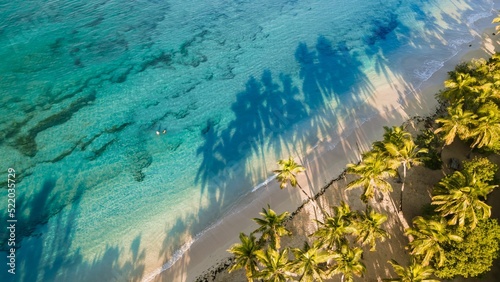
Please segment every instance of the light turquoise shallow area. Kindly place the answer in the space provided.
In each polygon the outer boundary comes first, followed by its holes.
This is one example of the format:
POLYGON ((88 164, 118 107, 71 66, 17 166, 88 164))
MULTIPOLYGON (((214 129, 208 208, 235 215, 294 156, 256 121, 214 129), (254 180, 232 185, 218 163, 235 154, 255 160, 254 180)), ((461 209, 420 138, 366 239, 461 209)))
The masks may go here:
MULTIPOLYGON (((0 252, 0 281, 113 281, 138 280, 147 275, 146 264, 172 261, 188 237, 194 236, 216 222, 257 185, 270 177, 277 159, 303 152, 317 144, 319 134, 326 136, 335 129, 324 123, 333 110, 339 113, 364 104, 374 87, 369 77, 391 70, 416 88, 473 39, 471 32, 476 20, 492 16, 499 1, 487 0, 421 1, 399 0, 340 0, 172 1, 150 0, 130 1, 100 0, 78 1, 0 1, 0 132, 1 186, 7 188, 7 168, 17 170, 16 214, 17 276, 7 274, 5 252, 0 252), (451 11, 458 13, 461 22, 446 14, 451 11), (409 56, 418 64, 402 64, 409 56), (443 16, 441 23, 434 17, 435 13, 443 16)), ((7 250, 7 231, 0 229, 1 250, 7 250)), ((0 192, 1 211, 7 204, 7 191, 3 188, 0 192)), ((0 227, 7 221, 7 213, 1 212, 0 227)), ((360 119, 370 119, 370 112, 360 113, 360 119)))

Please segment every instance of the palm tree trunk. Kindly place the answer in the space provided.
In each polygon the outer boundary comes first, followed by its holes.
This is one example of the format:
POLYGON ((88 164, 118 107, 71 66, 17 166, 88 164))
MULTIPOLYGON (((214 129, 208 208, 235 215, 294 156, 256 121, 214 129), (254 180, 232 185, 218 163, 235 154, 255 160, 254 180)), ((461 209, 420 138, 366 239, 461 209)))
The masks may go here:
POLYGON ((305 192, 305 191, 297 181, 297 185, 300 189, 306 196, 309 200, 314 201, 314 199, 309 196, 310 195, 305 192))
POLYGON ((310 197, 300 185, 297 181, 297 185, 300 189, 308 198, 313 204, 316 208, 320 210, 323 216, 326 216, 326 213, 318 203, 311 197, 310 197))
POLYGON ((403 163, 403 178, 401 190, 400 199, 399 212, 401 212, 403 208, 403 194, 405 185, 406 175, 407 168, 406 163, 403 163))

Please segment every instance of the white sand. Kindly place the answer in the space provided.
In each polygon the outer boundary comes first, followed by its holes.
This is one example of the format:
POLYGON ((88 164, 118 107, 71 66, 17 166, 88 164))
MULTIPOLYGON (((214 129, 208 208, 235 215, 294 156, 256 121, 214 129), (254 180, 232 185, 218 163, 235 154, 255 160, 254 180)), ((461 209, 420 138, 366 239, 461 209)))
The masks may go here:
MULTIPOLYGON (((320 146, 310 153, 305 160, 296 160, 300 163, 304 164, 307 170, 299 179, 300 184, 307 190, 316 193, 335 176, 340 174, 348 162, 357 162, 360 157, 360 151, 368 150, 372 142, 381 138, 384 125, 399 125, 410 117, 431 115, 434 111, 437 105, 434 95, 441 87, 449 72, 458 62, 472 58, 486 57, 498 48, 498 36, 492 36, 494 29, 491 24, 482 21, 484 26, 479 27, 484 32, 472 43, 472 48, 464 50, 450 60, 426 82, 418 90, 414 89, 399 77, 391 74, 384 84, 377 87, 370 104, 379 111, 377 116, 362 124, 332 150, 320 146), (403 98, 401 105, 397 101, 400 93, 413 93, 403 98)), ((192 245, 174 265, 152 280, 157 281, 193 281, 201 274, 220 262, 230 257, 226 250, 233 244, 239 241, 238 236, 240 232, 250 233, 257 227, 251 219, 257 217, 262 208, 269 204, 276 212, 295 211, 305 197, 298 189, 280 190, 275 181, 246 198, 247 206, 227 217, 217 226, 208 231, 192 245)), ((387 226, 392 236, 376 253, 366 253, 367 273, 376 273, 366 277, 361 281, 376 281, 389 275, 385 262, 391 258, 395 258, 401 263, 406 263, 408 259, 402 247, 408 242, 402 233, 403 228, 397 216, 392 214, 391 199, 386 198, 377 208, 391 215, 387 226)), ((443 175, 440 170, 431 175, 422 167, 410 171, 409 177, 414 173, 425 174, 413 179, 422 179, 421 183, 413 183, 404 191, 411 194, 411 198, 406 200, 403 214, 407 221, 420 212, 420 208, 428 199, 425 191, 417 191, 417 187, 428 186, 427 181, 434 181, 443 175)), ((346 193, 340 187, 345 185, 345 179, 334 183, 320 199, 325 205, 336 205, 342 199, 347 200, 354 209, 365 207, 359 200, 359 190, 346 193)), ((303 240, 311 227, 310 218, 315 218, 314 214, 301 212, 293 221, 292 225, 298 241, 303 240)), ((245 279, 240 272, 233 276, 221 275, 218 281, 241 281, 245 279)), ((363 109, 352 109, 352 116, 363 111, 363 109)), ((391 198, 399 199, 398 189, 396 189, 391 198)), ((347 123, 360 123, 355 119, 346 119, 347 123)))

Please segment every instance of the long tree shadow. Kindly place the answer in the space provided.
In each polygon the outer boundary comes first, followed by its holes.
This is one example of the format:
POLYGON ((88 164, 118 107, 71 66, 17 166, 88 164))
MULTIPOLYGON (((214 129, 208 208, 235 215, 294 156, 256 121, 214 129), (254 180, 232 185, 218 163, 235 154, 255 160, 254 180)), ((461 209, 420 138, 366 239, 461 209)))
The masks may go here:
MULTIPOLYGON (((178 217, 174 224, 166 227, 163 245, 160 255, 167 261, 171 259, 174 251, 182 245, 186 236, 193 239, 193 235, 203 231, 201 226, 209 222, 215 222, 227 207, 241 200, 235 191, 253 186, 256 178, 265 177, 256 167, 265 163, 269 151, 275 152, 274 159, 303 152, 320 141, 317 136, 332 136, 338 133, 337 139, 342 139, 350 128, 341 127, 338 122, 341 118, 353 122, 346 127, 360 127, 364 121, 384 111, 370 105, 366 100, 372 97, 375 87, 366 73, 368 67, 366 59, 373 63, 376 74, 389 78, 407 75, 393 65, 391 54, 412 43, 410 29, 395 13, 389 12, 385 17, 367 22, 368 34, 360 40, 364 44, 355 48, 345 41, 335 42, 325 36, 319 36, 314 47, 303 42, 299 43, 295 51, 295 59, 300 68, 298 79, 286 74, 273 75, 270 70, 264 70, 260 78, 250 77, 244 86, 244 90, 236 95, 236 99, 231 108, 235 118, 228 122, 212 119, 207 120, 201 132, 204 143, 197 150, 197 155, 203 159, 196 176, 196 184, 201 185, 203 195, 208 197, 208 205, 203 205, 196 214, 178 217), (249 162, 250 158, 259 159, 259 164, 249 162)), ((426 21, 429 35, 437 36, 445 34, 439 25, 428 24, 428 18, 421 7, 413 5, 409 8, 416 16, 416 21, 426 21)), ((427 47, 427 40, 411 46, 408 50, 418 51, 427 47)), ((345 144, 340 142, 338 146, 345 146, 345 150, 361 150, 358 144, 345 144)), ((317 189, 321 188, 315 179, 309 178, 309 184, 317 189)), ((188 259, 178 267, 179 274, 187 268, 188 259)), ((363 134, 357 140, 368 142, 363 134)), ((324 166, 327 162, 321 162, 316 166, 324 166)), ((452 19, 444 19, 451 23, 452 19)), ((273 170, 269 167, 268 174, 273 170)))
MULTIPOLYGON (((339 134, 344 130, 340 126, 339 121, 344 120, 354 114, 353 107, 358 107, 375 90, 365 72, 360 52, 353 50, 343 41, 335 43, 320 35, 314 48, 308 47, 306 43, 299 43, 295 53, 295 58, 300 66, 300 77, 302 81, 301 87, 309 115, 306 131, 297 131, 294 141, 298 144, 302 144, 301 151, 306 151, 308 147, 319 142, 316 136, 330 136, 330 138, 340 138, 339 134)), ((364 107, 372 111, 376 111, 370 108, 364 107)))
MULTIPOLYGON (((91 255, 82 253, 80 248, 74 244, 75 235, 78 231, 77 221, 80 211, 80 196, 86 189, 82 186, 77 187, 75 194, 79 196, 63 209, 40 223, 40 215, 43 211, 54 199, 48 196, 55 185, 52 180, 47 180, 34 198, 29 214, 17 216, 16 231, 15 264, 15 274, 8 273, 4 266, 0 274, 0 281, 25 281, 29 282, 36 281, 139 281, 144 274, 145 266, 145 250, 141 246, 141 236, 136 237, 128 250, 118 244, 114 246, 109 245, 101 246, 96 241, 96 249, 102 250, 91 255), (123 255, 125 251, 130 253, 131 257, 123 261, 123 255), (31 229, 25 229, 25 223, 33 223, 31 229)), ((2 265, 7 266, 7 256, 10 252, 0 251, 2 265)))
MULTIPOLYGON (((266 147, 278 152, 283 151, 282 144, 286 144, 283 133, 299 121, 307 117, 305 105, 300 99, 297 88, 292 83, 290 76, 283 74, 279 75, 279 82, 274 81, 271 71, 265 69, 260 80, 250 77, 245 86, 245 90, 237 94, 236 100, 231 107, 235 117, 225 128, 221 128, 208 119, 206 128, 202 132, 205 142, 197 151, 203 158, 202 164, 198 170, 196 181, 210 195, 215 195, 224 191, 226 183, 236 171, 245 172, 246 168, 244 161, 253 154, 257 156, 264 162, 266 157, 264 151, 266 147)), ((241 179, 250 179, 253 175, 249 175, 241 179)))

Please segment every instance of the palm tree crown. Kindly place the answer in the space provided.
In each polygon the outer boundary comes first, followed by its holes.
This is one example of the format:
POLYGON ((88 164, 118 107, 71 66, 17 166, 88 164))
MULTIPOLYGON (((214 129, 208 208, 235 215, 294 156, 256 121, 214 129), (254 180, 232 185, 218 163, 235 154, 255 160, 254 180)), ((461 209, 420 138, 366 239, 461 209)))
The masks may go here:
POLYGON ((411 168, 412 165, 422 165, 424 157, 422 156, 428 152, 428 150, 424 148, 420 148, 416 145, 412 139, 404 139, 400 144, 392 143, 386 143, 385 148, 390 156, 396 161, 400 163, 403 167, 403 177, 400 198, 400 203, 399 210, 402 211, 403 196, 405 185, 407 170, 411 168))
POLYGON ((363 276, 366 269, 364 264, 361 261, 363 252, 361 248, 350 248, 347 244, 343 244, 334 254, 333 257, 337 263, 333 267, 331 274, 342 274, 342 282, 353 282, 353 276, 355 275, 359 277, 363 276))
POLYGON ((285 189, 289 182, 292 187, 298 187, 307 198, 312 201, 313 205, 317 208, 324 214, 324 211, 305 190, 301 187, 296 178, 298 174, 305 171, 304 167, 298 164, 291 157, 286 160, 280 160, 278 163, 280 168, 273 171, 276 175, 277 180, 280 184, 280 189, 285 189))
POLYGON ((306 241, 302 249, 297 248, 291 249, 295 257, 291 269, 300 276, 298 281, 312 282, 317 281, 323 281, 324 278, 326 278, 326 273, 322 266, 325 263, 331 258, 331 254, 324 250, 321 250, 320 244, 315 242, 311 247, 306 241))
POLYGON ((430 278, 435 270, 431 267, 418 264, 413 259, 409 267, 404 267, 399 264, 394 260, 390 260, 389 263, 393 266, 394 270, 399 277, 399 278, 384 279, 384 281, 391 282, 439 282, 439 280, 433 279, 430 278))
POLYGON ((260 249, 260 247, 257 243, 255 238, 252 234, 249 236, 241 232, 239 236, 241 243, 234 244, 228 251, 234 255, 236 260, 234 264, 230 267, 228 271, 231 272, 240 268, 244 268, 249 281, 253 281, 252 276, 258 271, 257 262, 257 258, 256 251, 260 249))
POLYGON ((274 170, 277 179, 280 184, 280 189, 285 189, 289 182, 292 187, 299 185, 296 178, 298 174, 305 171, 304 167, 298 164, 291 157, 286 160, 279 160, 278 163, 280 165, 280 169, 274 170))
POLYGON ((437 206, 436 210, 443 217, 451 217, 447 223, 451 225, 458 225, 461 229, 468 224, 467 227, 474 229, 478 222, 479 218, 485 219, 491 216, 491 207, 481 200, 486 199, 487 195, 498 185, 493 185, 477 180, 475 174, 464 173, 457 171, 451 175, 444 178, 433 191, 432 204, 437 206))
POLYGON ((326 214, 323 222, 317 221, 319 224, 319 228, 312 235, 319 238, 322 243, 327 249, 331 249, 338 248, 346 242, 346 235, 356 232, 356 228, 352 221, 354 218, 354 213, 351 211, 349 206, 343 201, 340 206, 334 207, 334 214, 333 216, 327 213, 326 214))
POLYGON ((364 212, 359 214, 357 219, 355 222, 356 227, 353 234, 357 236, 357 241, 363 245, 369 244, 371 248, 370 251, 375 251, 376 245, 376 240, 379 239, 383 242, 386 238, 391 236, 380 226, 388 219, 386 215, 375 212, 369 205, 364 212))
POLYGON ((263 267, 259 272, 254 275, 255 278, 261 278, 266 281, 275 282, 283 282, 287 281, 292 275, 292 273, 288 271, 290 264, 288 260, 288 248, 281 251, 276 250, 272 248, 268 248, 267 250, 259 250, 255 252, 260 263, 263 267))
POLYGON ((493 147, 500 139, 500 110, 496 104, 492 102, 489 102, 484 104, 479 108, 478 113, 479 117, 477 121, 477 125, 472 128, 470 134, 473 140, 473 142, 471 146, 472 148, 476 147, 480 148, 485 147, 493 147))
POLYGON ((442 266, 445 261, 445 253, 444 244, 453 241, 462 241, 462 238, 452 233, 449 229, 446 221, 443 217, 438 220, 431 219, 427 220, 420 216, 418 216, 413 221, 414 228, 410 228, 405 231, 405 235, 411 235, 415 238, 410 244, 411 254, 420 258, 422 258, 422 265, 427 266, 433 259, 437 259, 437 265, 442 266))
POLYGON ((285 235, 289 235, 292 233, 285 228, 284 224, 285 220, 289 217, 289 212, 285 212, 279 215, 273 210, 268 205, 268 209, 263 208, 263 211, 259 213, 263 218, 255 218, 253 219, 260 227, 253 232, 261 232, 262 235, 261 238, 270 242, 271 247, 276 249, 280 249, 280 237, 285 235))
POLYGON ((436 129, 434 132, 437 134, 443 132, 444 136, 445 145, 450 145, 457 136, 462 139, 467 139, 470 135, 469 131, 469 127, 476 122, 477 115, 467 110, 463 109, 463 103, 458 103, 447 108, 448 112, 448 116, 444 118, 440 118, 436 119, 436 123, 442 124, 440 128, 436 129))
POLYGON ((374 197, 376 189, 383 193, 388 192, 392 192, 392 187, 389 182, 387 182, 384 178, 396 176, 396 172, 394 169, 394 162, 392 162, 382 153, 378 151, 371 151, 363 156, 363 161, 359 164, 347 164, 347 173, 352 174, 356 174, 360 176, 360 178, 351 182, 347 186, 347 190, 360 186, 364 187, 364 192, 361 199, 366 202, 374 197))

